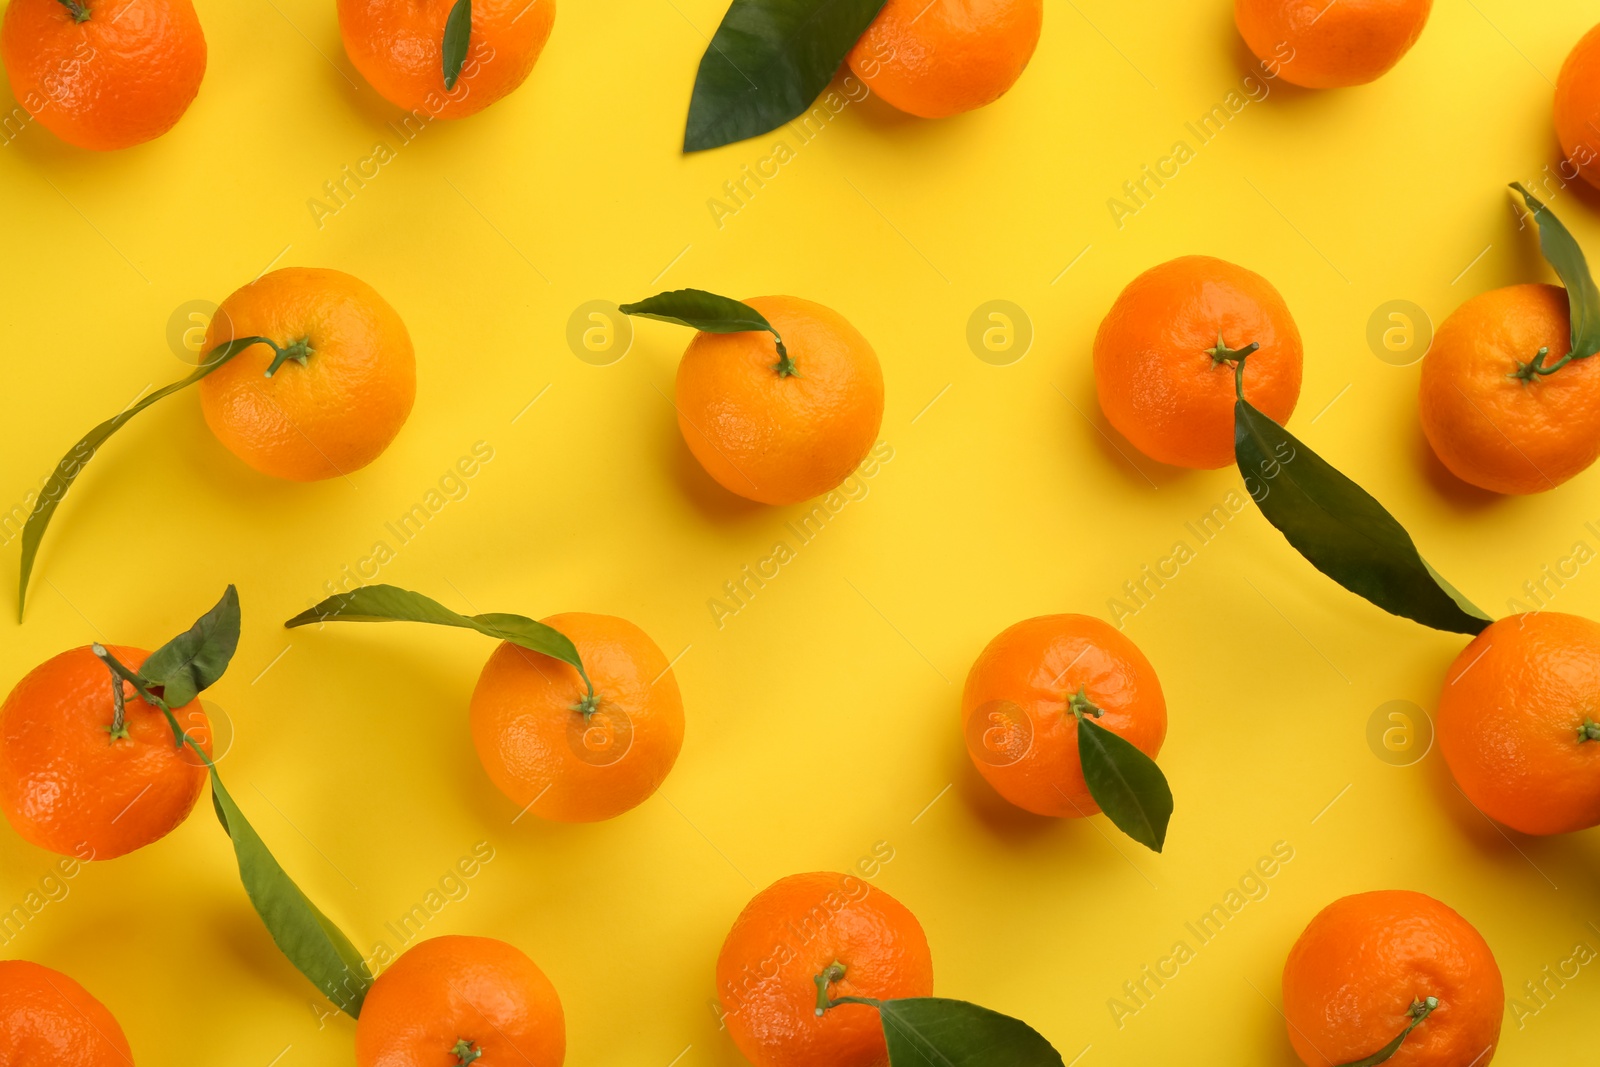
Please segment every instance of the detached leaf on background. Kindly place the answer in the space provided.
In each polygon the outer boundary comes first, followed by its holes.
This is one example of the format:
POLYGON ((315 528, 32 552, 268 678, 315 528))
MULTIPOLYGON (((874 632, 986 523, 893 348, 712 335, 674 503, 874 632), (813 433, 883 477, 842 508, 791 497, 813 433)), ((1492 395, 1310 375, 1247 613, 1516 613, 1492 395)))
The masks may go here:
POLYGON ((1408 532, 1372 496, 1243 398, 1241 385, 1235 407, 1235 459, 1252 499, 1265 517, 1316 568, 1346 588, 1387 611, 1440 630, 1476 635, 1493 621, 1435 573, 1421 557, 1408 532))
POLYGON ((382 584, 363 587, 330 597, 284 623, 287 628, 338 621, 359 622, 409 621, 465 628, 544 654, 573 666, 588 684, 588 678, 574 645, 564 634, 542 623, 516 614, 492 613, 464 616, 421 594, 389 585, 382 584))
POLYGON ((734 0, 701 59, 692 94, 683 146, 685 152, 704 150, 750 138, 774 130, 805 112, 828 85, 852 48, 878 15, 886 0, 734 0))
POLYGON ((1518 182, 1509 186, 1522 196, 1538 226, 1542 254, 1556 272, 1567 291, 1570 310, 1571 335, 1569 352, 1572 360, 1586 358, 1600 351, 1600 294, 1581 248, 1568 230, 1551 211, 1518 182))
POLYGON ((1130 742, 1095 722, 1086 714, 1078 717, 1077 738, 1081 766, 1091 795, 1102 811, 1125 834, 1158 853, 1162 850, 1173 807, 1173 796, 1163 773, 1155 761, 1130 742))

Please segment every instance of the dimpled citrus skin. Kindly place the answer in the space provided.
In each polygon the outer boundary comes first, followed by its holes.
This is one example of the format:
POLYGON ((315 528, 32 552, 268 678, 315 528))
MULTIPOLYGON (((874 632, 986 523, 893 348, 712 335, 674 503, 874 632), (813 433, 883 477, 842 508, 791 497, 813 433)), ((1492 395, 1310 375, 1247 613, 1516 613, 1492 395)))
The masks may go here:
POLYGON ((1577 165, 1582 176, 1592 185, 1600 188, 1600 24, 1585 34, 1567 57, 1558 76, 1554 104, 1554 121, 1559 140, 1568 159, 1577 165))
POLYGON ((1436 727, 1439 746, 1458 785, 1473 804, 1498 821, 1527 834, 1565 833, 1600 825, 1600 742, 1578 740, 1585 721, 1600 722, 1600 623, 1562 613, 1542 612, 1507 617, 1490 625, 1461 652, 1448 671, 1439 702, 1436 727))
POLYGON ((1508 376, 1547 346, 1546 367, 1558 361, 1571 348, 1567 291, 1555 285, 1522 284, 1485 292, 1464 302, 1440 326, 1420 368, 1419 407, 1422 428, 1440 461, 1460 479, 1496 493, 1525 494, 1552 489, 1590 466, 1600 453, 1600 358, 1582 359, 1528 383, 1508 376))
POLYGON ((77 147, 94 150, 118 150, 156 138, 175 125, 198 93, 206 65, 206 46, 200 23, 190 0, 84 0, 90 18, 80 23, 60 0, 10 0, 0 30, 0 46, 13 96, 35 119, 61 139, 77 147))
POLYGON ((999 98, 1017 81, 1035 51, 1042 27, 1043 0, 889 0, 846 57, 853 72, 885 101, 900 110, 923 118, 941 118, 980 108, 999 98))
MULTIPOLYGON (((1126 636, 1101 620, 1085 615, 1063 614, 1031 618, 1007 628, 987 645, 969 672, 961 702, 963 732, 968 738, 983 734, 971 721, 976 716, 988 716, 998 702, 1007 702, 1025 716, 1029 727, 1013 749, 1002 744, 991 761, 968 750, 978 771, 1008 801, 1038 815, 1080 818, 1100 812, 1083 777, 1078 750, 1076 718, 1068 710, 1068 698, 1084 687, 1087 698, 1104 712, 1094 722, 1125 739, 1154 760, 1165 738, 1167 720, 1164 696, 1152 665, 1126 636)), ((996 723, 1002 728, 1018 720, 1009 708, 996 723)))
POLYGON ((1303 357, 1301 338, 1281 294, 1260 275, 1229 262, 1205 256, 1185 256, 1153 267, 1129 282, 1102 322, 1094 342, 1094 371, 1100 405, 1110 423, 1144 454, 1165 464, 1213 470, 1234 463, 1235 368, 1208 355, 1220 336, 1234 350, 1257 342, 1261 347, 1245 358, 1244 395, 1253 406, 1281 424, 1291 416, 1300 392, 1303 357))
POLYGON ((445 91, 442 54, 445 25, 456 0, 337 0, 342 40, 352 63, 380 94, 396 106, 432 117, 459 118, 476 113, 515 90, 527 78, 545 46, 555 19, 555 0, 473 0, 471 33, 465 62, 454 88, 445 91))
POLYGON ((481 1052, 482 1067, 561 1067, 566 1047, 564 1013, 556 990, 544 973, 519 949, 502 941, 485 937, 443 936, 416 943, 380 974, 366 994, 357 1024, 355 1050, 357 1067, 448 1067, 461 1061, 449 1053, 462 1039, 481 1052))
POLYGON ((836 488, 863 461, 881 426, 884 401, 883 377, 876 355, 864 337, 839 314, 819 304, 793 297, 773 296, 746 300, 778 330, 798 374, 782 377, 773 369, 779 360, 773 335, 765 330, 723 334, 697 333, 683 356, 676 378, 675 396, 681 434, 701 466, 724 488, 742 497, 768 504, 787 504, 807 500, 836 488))
MULTIPOLYGON (((190 749, 177 747, 168 719, 125 687, 125 722, 130 738, 112 741, 108 731, 114 716, 112 679, 107 667, 85 646, 59 654, 33 670, 19 682, 0 708, 0 807, 19 836, 40 847, 80 859, 111 859, 152 843, 176 828, 192 811, 207 777, 204 765, 190 749)), ((210 724, 197 701, 173 710, 181 727, 210 754, 210 724)), ((145 650, 111 645, 110 654, 135 671, 149 655, 145 650)))
POLYGON ((607 820, 640 804, 657 790, 673 766, 682 745, 684 726, 682 699, 666 657, 648 635, 627 620, 603 615, 570 612, 541 620, 571 639, 602 703, 588 719, 573 707, 587 693, 579 674, 571 665, 506 642, 499 645, 482 671, 471 700, 471 733, 481 761, 491 781, 517 805, 542 818, 568 823, 607 820))
POLYGON ((1248 0, 1235 0, 1235 21, 1244 40, 1254 54, 1287 81, 1306 88, 1334 88, 1365 84, 1378 78, 1398 63, 1417 41, 1431 12, 1432 0, 1248 0))
POLYGON ((835 962, 845 965, 845 977, 829 985, 829 995, 885 999, 930 996, 934 989, 931 956, 924 931, 912 913, 890 895, 851 875, 821 872, 786 876, 756 895, 735 920, 716 961, 716 981, 728 1031, 739 1051, 756 1067, 885 1067, 888 1055, 878 1011, 866 1005, 839 1005, 816 1017, 817 989, 813 978, 835 962))
POLYGON ((127 1039, 112 1013, 73 979, 57 971, 25 960, 0 960, 0 1063, 10 1067, 131 1067, 133 1060, 127 1039))
POLYGON ((410 336, 395 310, 366 283, 336 270, 294 267, 271 272, 225 299, 208 327, 203 350, 207 354, 231 339, 262 335, 285 347, 306 338, 312 351, 305 365, 289 359, 270 378, 264 377, 275 355, 264 343, 251 346, 202 380, 199 387, 205 420, 217 438, 245 463, 266 475, 296 481, 313 481, 349 474, 375 460, 401 430, 415 399, 415 359, 410 336))
POLYGON ((1412 1001, 1436 996, 1440 1004, 1407 1037, 1386 1065, 1397 1067, 1485 1067, 1495 1056, 1505 999, 1501 974, 1487 943, 1469 923, 1449 907, 1421 893, 1387 889, 1337 899, 1314 917, 1291 949, 1283 972, 1283 1010, 1293 1048, 1306 1065, 1321 1067, 1361 1060, 1385 1048, 1410 1022, 1412 1001))

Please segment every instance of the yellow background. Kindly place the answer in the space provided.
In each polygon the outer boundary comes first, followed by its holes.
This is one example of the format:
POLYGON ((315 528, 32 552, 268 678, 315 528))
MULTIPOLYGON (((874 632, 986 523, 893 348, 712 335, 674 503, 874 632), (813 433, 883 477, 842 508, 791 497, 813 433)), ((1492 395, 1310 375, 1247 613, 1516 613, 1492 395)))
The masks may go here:
MULTIPOLYGON (((1581 0, 1440 0, 1415 51, 1374 86, 1316 94, 1274 82, 1119 230, 1106 203, 1251 73, 1226 4, 1048 0, 1041 46, 1015 90, 985 111, 932 123, 853 103, 809 145, 783 131, 688 159, 678 152, 693 73, 724 0, 562 1, 551 42, 527 84, 486 112, 397 144, 387 106, 343 57, 332 0, 196 0, 211 49, 205 86, 183 122, 159 141, 111 156, 77 152, 31 126, 0 150, 5 284, 1 495, 19 503, 77 435, 141 391, 187 373, 165 339, 174 308, 223 297, 274 263, 331 266, 367 279, 402 313, 417 346, 419 395, 412 418, 385 456, 353 477, 305 487, 255 475, 211 439, 192 391, 162 402, 115 438, 66 501, 41 555, 28 622, 0 621, 3 685, 59 651, 97 639, 154 647, 238 583, 246 628, 230 674, 208 694, 238 733, 220 768, 239 802, 291 873, 365 951, 480 841, 495 857, 425 930, 501 936, 530 953, 561 990, 572 1064, 740 1064, 709 1005, 721 937, 753 892, 790 872, 845 869, 884 841, 895 854, 874 881, 917 913, 932 943, 939 991, 1026 1018, 1082 1067, 1160 1062, 1293 1064, 1277 1005, 1284 953, 1312 914, 1339 895, 1386 886, 1431 892, 1464 913, 1493 946, 1512 996, 1583 942, 1598 948, 1595 836, 1529 840, 1491 826, 1455 790, 1437 752, 1406 768, 1378 760, 1365 738, 1373 710, 1397 698, 1433 710, 1442 673, 1465 640, 1387 616, 1320 577, 1247 507, 1126 625, 1166 687, 1171 729, 1160 759, 1178 800, 1165 855, 1147 853, 1104 822, 1036 820, 1001 805, 971 770, 956 723, 960 684, 979 649, 1004 626, 1037 613, 1094 613, 1240 483, 1237 473, 1162 470, 1108 431, 1095 404, 1089 352, 1097 321, 1135 273, 1178 254, 1208 252, 1262 271, 1284 294, 1306 339, 1305 389, 1290 428, 1395 510, 1438 569, 1493 614, 1581 541, 1600 548, 1596 469, 1541 497, 1496 500, 1452 482, 1431 458, 1416 421, 1416 369, 1381 362, 1365 342, 1368 316, 1386 300, 1415 300, 1435 321, 1485 288, 1549 276, 1502 189, 1557 162, 1549 104, 1560 61, 1595 16, 1581 0), (612 612, 638 622, 677 663, 688 722, 682 755, 660 794, 613 822, 574 827, 521 819, 478 769, 465 704, 491 643, 476 635, 412 626, 283 631, 280 622, 309 605, 480 440, 495 456, 380 574, 464 610, 612 612), (745 505, 710 483, 686 453, 668 399, 686 330, 642 321, 626 358, 606 367, 579 361, 564 338, 575 307, 678 287, 802 295, 839 309, 873 341, 884 364, 891 463, 720 630, 706 602, 769 550, 800 510, 745 505), (1280 840, 1295 850, 1269 888, 1119 1029, 1107 1005, 1280 840), (1032 350, 1009 367, 985 364, 967 347, 967 317, 989 299, 1013 300, 1032 318, 1032 350), (781 141, 796 157, 719 229, 706 202, 781 141), (307 203, 382 140, 396 156, 320 229, 307 203)), ((349 1064, 353 1031, 275 951, 244 898, 228 843, 204 807, 165 841, 83 871, 1 951, 69 971, 120 1017, 140 1063, 349 1064)), ((1519 1025, 1508 1012, 1498 1064, 1570 1063, 1591 1046, 1600 977, 1590 965, 1519 1025)), ((0 907, 22 902, 54 859, 0 830, 0 907)), ((1600 256, 1600 197, 1573 186, 1549 202, 1600 256)), ((1600 617, 1600 568, 1590 564, 1551 601, 1556 609, 1600 617)))

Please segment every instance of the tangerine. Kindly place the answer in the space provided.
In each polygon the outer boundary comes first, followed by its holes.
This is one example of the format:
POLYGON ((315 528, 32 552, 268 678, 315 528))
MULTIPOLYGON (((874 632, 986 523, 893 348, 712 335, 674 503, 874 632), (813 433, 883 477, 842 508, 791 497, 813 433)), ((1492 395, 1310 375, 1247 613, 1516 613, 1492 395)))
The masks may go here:
POLYGON ((482 937, 448 935, 424 940, 407 950, 377 977, 366 993, 357 1023, 355 1049, 358 1067, 437 1067, 481 1061, 484 1067, 561 1067, 566 1047, 564 1013, 556 990, 544 973, 522 951, 503 941, 482 937))
POLYGON ((1162 463, 1207 470, 1226 466, 1234 461, 1235 360, 1247 356, 1243 372, 1244 396, 1255 407, 1281 425, 1291 416, 1300 392, 1303 356, 1301 337, 1281 295, 1265 278, 1243 267, 1209 256, 1186 256, 1155 266, 1135 278, 1120 294, 1098 329, 1093 350, 1095 380, 1100 405, 1109 422, 1145 455, 1162 463))
POLYGON ((16 959, 0 961, 0 1064, 16 1067, 127 1067, 133 1063, 130 1046, 117 1020, 104 1005, 69 976, 35 963, 16 959))
POLYGON ((541 621, 571 639, 595 688, 591 699, 578 672, 568 664, 508 642, 501 642, 483 669, 471 699, 470 712, 473 741, 490 780, 514 803, 544 818, 567 823, 607 820, 638 805, 655 792, 671 769, 681 748, 684 726, 682 699, 666 657, 648 635, 627 620, 603 615, 568 612, 541 621))
POLYGON ((1036 48, 1041 33, 1043 0, 888 0, 847 56, 850 68, 870 88, 896 109, 924 118, 942 118, 987 106, 1009 90, 1021 76, 1036 48))
POLYGON ((756 1067, 884 1067, 888 1054, 878 1011, 867 1005, 842 1004, 818 1016, 819 975, 833 980, 824 982, 828 995, 884 999, 931 996, 933 985, 931 954, 921 925, 903 904, 856 876, 822 872, 786 876, 757 894, 737 917, 720 951, 716 966, 716 980, 727 1029, 738 1049, 756 1067))
POLYGON ((195 98, 204 75, 207 54, 204 36, 191 0, 11 0, 0 26, 0 48, 13 95, 27 112, 63 141, 81 148, 104 151, 125 148, 154 139, 174 126, 195 98))
POLYGON ((1415 45, 1431 12, 1431 0, 1235 0, 1235 21, 1248 48, 1271 70, 1293 84, 1308 88, 1336 88, 1370 83, 1391 69, 1415 45))
POLYGON ((1131 640, 1102 620, 1076 613, 1032 618, 1009 627, 988 644, 970 670, 961 700, 963 730, 971 759, 982 776, 1008 801, 1038 815, 1084 818, 1101 810, 1090 794, 1080 762, 1074 701, 1089 701, 1103 713, 1093 721, 1130 742, 1154 760, 1167 733, 1166 703, 1153 667, 1131 640))
POLYGON ((1501 973, 1487 943, 1465 919, 1441 902, 1418 892, 1392 890, 1361 893, 1336 900, 1315 916, 1291 948, 1283 973, 1283 1010, 1294 1051, 1310 1067, 1366 1061, 1410 1027, 1399 1048, 1386 1062, 1394 1067, 1487 1067, 1497 1044, 1505 1002, 1501 973))
POLYGON ((202 379, 200 387, 203 416, 216 437, 246 464, 266 475, 296 481, 311 481, 346 475, 369 464, 383 452, 406 421, 415 399, 415 360, 410 336, 395 310, 369 285, 338 270, 292 267, 271 272, 236 291, 221 304, 207 329, 203 351, 207 353, 236 338, 263 336, 277 345, 253 344, 202 379))
MULTIPOLYGON (((128 683, 116 681, 88 645, 64 652, 41 664, 21 680, 0 707, 0 809, 23 839, 56 853, 87 860, 116 858, 164 837, 186 819, 200 795, 208 774, 202 762, 177 744, 166 716, 134 694, 128 683), (114 684, 124 687, 124 734, 114 735, 114 684)), ((208 718, 197 701, 172 710, 181 727, 210 755, 211 741, 208 718)), ((114 646, 108 651, 123 664, 136 672, 150 653, 140 649, 114 646)))
POLYGON ((691 452, 711 477, 731 493, 766 504, 790 504, 815 497, 838 487, 863 460, 875 441, 883 417, 884 393, 881 367, 868 341, 839 314, 819 304, 790 296, 757 297, 744 302, 762 314, 782 338, 787 353, 781 356, 772 332, 697 333, 685 352, 677 372, 675 398, 680 430, 691 452))
POLYGON ((1565 833, 1600 825, 1600 693, 1600 623, 1567 614, 1538 612, 1509 616, 1488 626, 1460 653, 1448 671, 1438 705, 1436 730, 1440 748, 1457 784, 1472 803, 1489 816, 1528 835, 1565 833))
POLYGON ((1565 61, 1558 76, 1554 104, 1554 121, 1559 140, 1568 159, 1591 185, 1600 187, 1600 24, 1582 37, 1565 61))

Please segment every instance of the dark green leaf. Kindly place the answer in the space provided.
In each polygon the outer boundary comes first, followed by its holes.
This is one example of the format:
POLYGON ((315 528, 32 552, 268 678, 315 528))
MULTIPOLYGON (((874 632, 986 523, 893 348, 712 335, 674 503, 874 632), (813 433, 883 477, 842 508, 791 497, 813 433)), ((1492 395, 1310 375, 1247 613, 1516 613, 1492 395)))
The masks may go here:
POLYGON ((770 132, 806 111, 827 86, 851 49, 879 13, 886 0, 733 0, 701 61, 692 94, 684 141, 685 152, 713 148, 770 132))
POLYGON ((520 615, 488 613, 471 616, 460 615, 424 595, 388 585, 373 585, 338 594, 287 621, 284 626, 291 628, 334 621, 357 621, 364 622, 409 621, 466 628, 544 654, 573 666, 587 682, 587 677, 575 647, 567 637, 551 627, 520 615))
POLYGON ((1111 821, 1128 836, 1157 852, 1162 850, 1173 806, 1173 798, 1168 783, 1158 765, 1133 744, 1095 722, 1088 714, 1079 716, 1077 734, 1080 762, 1091 796, 1111 821))
POLYGON ((304 894, 287 875, 225 789, 214 765, 209 762, 214 809, 233 843, 243 884, 250 900, 281 952, 327 997, 353 1018, 358 1016, 372 976, 352 943, 304 894))
POLYGON ((190 630, 159 648, 146 659, 139 672, 150 687, 162 686, 162 698, 169 707, 175 709, 186 705, 223 675, 236 649, 240 634, 240 608, 236 588, 230 584, 219 602, 196 622, 190 630))
POLYGON ((1552 212, 1519 183, 1512 183, 1511 187, 1523 197, 1538 224, 1542 253, 1559 276, 1568 293, 1571 327, 1571 353, 1574 358, 1585 358, 1600 351, 1600 295, 1581 248, 1571 234, 1552 212))
POLYGON ((1308 561, 1333 580, 1385 610, 1440 630, 1476 635, 1493 620, 1441 580, 1422 559, 1409 534, 1383 506, 1282 427, 1247 402, 1239 399, 1235 406, 1235 457, 1249 493, 1264 515, 1308 561))
POLYGON ((929 997, 898 999, 877 1002, 888 1048, 890 1067, 1062 1067, 1063 1059, 1045 1038, 1022 1021, 964 1001, 929 997))
POLYGON ((712 333, 729 333, 753 331, 768 331, 777 336, 777 332, 760 312, 743 302, 697 289, 682 289, 656 295, 634 303, 619 306, 621 313, 665 321, 712 333))
POLYGON ((472 15, 471 0, 457 0, 447 18, 443 39, 442 50, 444 83, 447 91, 452 90, 458 79, 466 58, 470 39, 472 15))
POLYGON ((186 378, 155 391, 116 416, 99 424, 74 445, 51 473, 40 491, 32 511, 23 529, 17 619, 22 620, 28 584, 40 543, 57 507, 82 470, 108 438, 136 415, 159 400, 201 380, 250 346, 260 343, 272 343, 261 337, 248 337, 234 340, 213 350, 205 362, 186 378))

